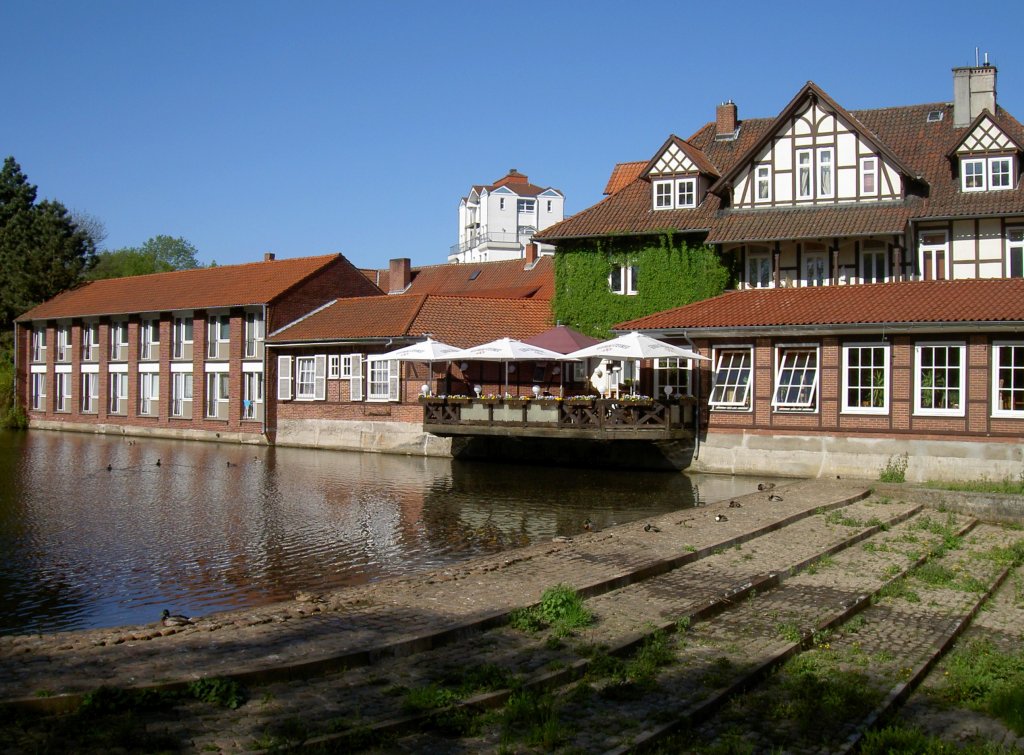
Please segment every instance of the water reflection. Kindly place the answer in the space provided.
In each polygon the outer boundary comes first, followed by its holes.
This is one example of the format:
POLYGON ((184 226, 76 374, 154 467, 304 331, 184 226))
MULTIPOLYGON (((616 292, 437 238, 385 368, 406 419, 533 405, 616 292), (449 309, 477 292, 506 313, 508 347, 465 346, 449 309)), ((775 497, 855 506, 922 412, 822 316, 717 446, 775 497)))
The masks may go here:
POLYGON ((579 534, 586 518, 600 527, 647 517, 694 503, 695 499, 716 500, 752 490, 756 480, 659 473, 522 467, 383 455, 256 447, 35 431, 0 435, 0 633, 59 630, 155 621, 162 608, 198 615, 290 598, 297 590, 320 590, 431 568, 556 536, 579 534))

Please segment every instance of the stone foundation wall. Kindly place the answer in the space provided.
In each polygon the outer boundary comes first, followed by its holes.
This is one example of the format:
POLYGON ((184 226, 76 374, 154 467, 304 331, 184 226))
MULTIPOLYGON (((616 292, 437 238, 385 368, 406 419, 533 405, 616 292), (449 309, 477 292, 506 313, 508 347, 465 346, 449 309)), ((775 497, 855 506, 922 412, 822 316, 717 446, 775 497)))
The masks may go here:
POLYGON ((214 431, 188 427, 174 428, 160 425, 146 426, 105 423, 82 423, 70 421, 53 421, 34 419, 30 420, 30 429, 54 430, 111 435, 119 435, 135 437, 147 437, 247 444, 254 445, 269 445, 266 436, 257 433, 245 432, 214 431))
POLYGON ((275 445, 425 456, 451 457, 451 440, 423 432, 421 423, 415 422, 338 420, 318 419, 278 419, 275 445))
POLYGON ((738 433, 711 433, 699 444, 689 470, 725 474, 773 475, 812 478, 839 476, 843 478, 877 480, 881 471, 891 459, 907 453, 906 481, 911 482, 1017 478, 1024 470, 1024 446, 1016 442, 962 440, 852 437, 824 435, 798 435, 738 433))

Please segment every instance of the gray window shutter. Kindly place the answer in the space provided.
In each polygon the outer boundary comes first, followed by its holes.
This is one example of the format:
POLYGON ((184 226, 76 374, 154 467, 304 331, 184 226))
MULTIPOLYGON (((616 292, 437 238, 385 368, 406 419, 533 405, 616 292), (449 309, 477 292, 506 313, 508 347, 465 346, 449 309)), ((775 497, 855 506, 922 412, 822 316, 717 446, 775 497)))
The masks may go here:
POLYGON ((326 400, 326 369, 327 355, 320 354, 315 356, 314 400, 326 400))
POLYGON ((351 367, 352 369, 350 381, 350 400, 355 401, 362 401, 364 397, 363 384, 363 367, 362 354, 354 353, 351 356, 351 367))
POLYGON ((278 356, 278 393, 277 398, 280 400, 290 400, 292 397, 292 377, 291 373, 292 361, 292 357, 288 356, 278 356))

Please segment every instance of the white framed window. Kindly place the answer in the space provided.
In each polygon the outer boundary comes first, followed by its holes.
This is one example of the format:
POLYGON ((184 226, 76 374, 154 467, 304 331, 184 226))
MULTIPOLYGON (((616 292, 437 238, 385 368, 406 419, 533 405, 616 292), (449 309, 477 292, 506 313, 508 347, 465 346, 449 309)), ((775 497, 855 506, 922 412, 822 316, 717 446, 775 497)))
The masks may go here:
POLYGON ((178 417, 190 417, 192 412, 193 390, 193 372, 173 372, 172 377, 171 410, 171 416, 178 417))
POLYGON ((98 382, 99 374, 94 373, 82 373, 82 413, 97 413, 98 409, 98 382))
POLYGON ((127 373, 121 373, 111 373, 109 376, 110 380, 109 411, 110 414, 127 414, 128 386, 128 378, 127 373))
POLYGON ((717 352, 713 386, 709 400, 709 406, 715 409, 746 410, 751 409, 751 389, 753 377, 752 364, 753 356, 752 347, 739 347, 722 349, 717 352))
POLYGON ((860 194, 866 196, 874 196, 878 194, 878 158, 873 156, 871 157, 862 157, 860 160, 860 194))
POLYGON ((499 210, 504 210, 505 208, 505 199, 506 198, 503 197, 499 198, 499 210))
POLYGON ((991 158, 989 161, 989 186, 990 190, 1000 190, 1012 188, 1011 181, 1011 158, 1007 157, 991 158))
POLYGON ((367 398, 371 401, 399 401, 399 364, 398 360, 374 359, 368 359, 368 391, 367 398))
POLYGON ((517 202, 517 211, 523 213, 521 212, 534 213, 536 205, 535 200, 527 199, 519 199, 517 202))
POLYGON ((963 390, 965 374, 965 344, 935 343, 920 343, 915 345, 916 368, 915 373, 915 414, 959 416, 964 416, 963 390))
POLYGON ((883 242, 875 241, 865 241, 862 246, 861 253, 861 276, 864 283, 877 283, 884 282, 888 279, 887 250, 886 246, 883 242))
POLYGON ((696 178, 683 178, 676 181, 676 208, 691 208, 696 207, 696 178))
POLYGON ((82 342, 82 361, 90 362, 98 360, 99 352, 99 327, 98 323, 87 323, 82 326, 81 332, 82 342))
POLYGON ((758 165, 756 169, 756 191, 755 200, 758 202, 770 202, 772 198, 771 185, 771 166, 767 164, 762 165, 758 165))
POLYGON ((919 272, 922 280, 937 280, 949 278, 948 264, 949 260, 948 249, 948 236, 946 230, 930 230, 920 232, 918 237, 919 259, 919 272))
POLYGON ((229 395, 229 373, 223 372, 211 372, 206 374, 206 417, 214 419, 227 419, 228 415, 229 395))
POLYGON ((818 149, 817 153, 818 161, 818 176, 817 195, 821 198, 830 198, 834 197, 835 188, 834 175, 835 177, 834 151, 832 147, 824 147, 818 149))
POLYGON ((243 387, 242 420, 255 420, 262 419, 263 391, 263 373, 254 371, 243 373, 243 387))
POLYGON ((769 288, 773 286, 772 265, 770 252, 752 251, 747 253, 747 263, 746 268, 747 276, 747 285, 751 288, 769 288))
POLYGON ((149 372, 144 372, 139 374, 139 410, 141 415, 151 416, 156 414, 159 398, 159 373, 149 372))
POLYGON ((31 349, 33 362, 46 362, 46 325, 33 328, 31 332, 31 349))
POLYGON ((550 200, 546 200, 546 212, 550 213, 552 210, 552 200, 548 199, 550 200))
POLYGON ((249 311, 245 315, 245 331, 244 335, 245 341, 245 358, 252 358, 261 356, 262 352, 262 345, 265 338, 265 324, 262 312, 249 311))
POLYGON ((316 355, 312 356, 295 358, 295 400, 326 400, 326 355, 316 355))
POLYGON ((172 339, 173 343, 173 359, 192 359, 193 333, 193 317, 188 317, 178 317, 174 318, 172 339))
POLYGON ((817 407, 818 377, 818 349, 814 346, 779 346, 776 352, 776 377, 772 401, 773 409, 785 411, 814 411, 817 407))
POLYGON ((55 376, 55 384, 56 412, 69 412, 71 409, 71 373, 67 372, 58 372, 55 376))
POLYGON ((342 355, 340 363, 340 378, 350 378, 354 375, 353 370, 354 359, 358 359, 358 355, 348 354, 350 355, 342 355))
POLYGON ((654 209, 673 209, 673 182, 669 180, 664 181, 656 181, 653 183, 654 201, 654 209))
POLYGON ((814 251, 812 252, 805 252, 803 256, 804 266, 804 285, 809 286, 822 286, 827 285, 829 281, 828 268, 828 257, 826 252, 820 251, 814 251))
POLYGON ((59 325, 56 331, 56 361, 61 362, 68 362, 71 360, 72 340, 71 329, 70 325, 59 325))
POLYGON ((810 149, 798 150, 796 154, 797 172, 797 190, 796 195, 798 199, 806 199, 813 198, 813 192, 812 173, 813 169, 812 162, 812 153, 810 149))
POLYGON ((1024 417, 1024 342, 995 342, 993 346, 993 382, 992 393, 994 400, 992 416, 1015 417, 1024 417))
POLYGON ((690 360, 675 358, 655 358, 654 363, 654 397, 660 399, 669 395, 677 397, 691 395, 690 380, 691 373, 690 366, 690 360), (670 394, 666 392, 666 388, 671 390, 670 394))
POLYGON ((337 379, 341 377, 341 356, 337 354, 328 355, 328 379, 337 379))
POLYGON ((1006 252, 1006 276, 1015 278, 1024 277, 1024 227, 1016 227, 1007 229, 1006 252))
POLYGON ((145 360, 154 360, 159 358, 159 320, 155 319, 145 319, 140 322, 139 328, 140 348, 140 359, 145 360))
POLYGON ((230 339, 230 320, 229 315, 211 315, 207 317, 207 357, 213 359, 226 357, 228 353, 228 346, 230 339))
POLYGON ((126 361, 128 356, 128 321, 120 320, 110 322, 109 333, 110 331, 110 360, 115 361, 126 361))
POLYGON ((871 343, 855 343, 843 345, 843 398, 842 411, 850 413, 877 414, 887 414, 889 405, 890 350, 887 344, 871 343))
POLYGON ((609 278, 609 288, 612 293, 622 295, 636 295, 638 291, 637 287, 638 277, 638 271, 636 266, 622 265, 613 265, 609 278))
POLYGON ((33 372, 31 375, 31 405, 33 410, 42 411, 46 409, 46 372, 33 372))
POLYGON ((962 158, 961 163, 961 187, 964 192, 996 190, 1005 190, 1013 188, 1012 183, 1013 162, 1011 157, 1001 156, 1000 157, 962 158))

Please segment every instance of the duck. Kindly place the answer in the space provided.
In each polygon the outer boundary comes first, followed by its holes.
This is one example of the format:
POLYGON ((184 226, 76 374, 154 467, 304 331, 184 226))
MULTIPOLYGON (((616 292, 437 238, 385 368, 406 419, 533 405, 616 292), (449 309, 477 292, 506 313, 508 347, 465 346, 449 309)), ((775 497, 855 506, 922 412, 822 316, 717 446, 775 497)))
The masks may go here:
POLYGON ((158 458, 155 463, 156 466, 161 466, 161 460, 162 459, 158 458))
POLYGON ((108 464, 106 467, 106 468, 108 472, 112 471, 113 468, 112 465, 108 463, 108 464))
POLYGON ((164 609, 162 613, 161 620, 162 624, 167 627, 179 627, 193 624, 194 620, 186 616, 178 614, 171 614, 168 609, 164 609))
POLYGON ((660 532, 661 530, 660 528, 647 522, 643 528, 645 532, 660 532))
POLYGON ((767 491, 773 489, 776 483, 770 482, 768 483, 759 483, 757 487, 758 491, 767 491))
POLYGON ((737 501, 733 500, 730 500, 729 504, 729 508, 740 508, 741 504, 737 501))
POLYGON ((718 522, 723 522, 728 521, 728 518, 723 514, 720 513, 715 516, 715 521, 718 522))
POLYGON ((779 502, 783 501, 783 497, 777 494, 771 494, 768 496, 768 500, 771 501, 775 502, 779 502))

